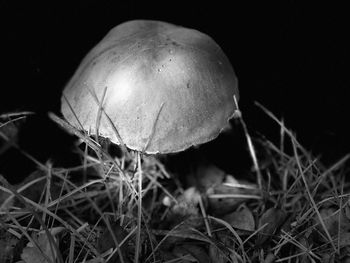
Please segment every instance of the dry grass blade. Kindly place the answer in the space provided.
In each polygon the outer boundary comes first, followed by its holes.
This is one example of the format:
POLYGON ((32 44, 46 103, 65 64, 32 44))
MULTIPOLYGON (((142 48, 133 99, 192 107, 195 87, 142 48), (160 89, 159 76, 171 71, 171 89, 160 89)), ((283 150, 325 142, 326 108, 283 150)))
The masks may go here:
MULTIPOLYGON (((27 198, 22 196, 15 191, 12 191, 7 188, 0 186, 0 190, 1 190, 8 193, 13 193, 16 197, 20 199, 22 203, 26 206, 29 211, 28 213, 34 215, 37 220, 42 223, 41 225, 45 230, 46 226, 38 215, 30 206, 31 206, 41 212, 45 213, 50 216, 54 218, 55 220, 59 222, 67 229, 77 236, 81 240, 85 240, 85 238, 70 225, 64 220, 46 208, 27 198)), ((100 254, 98 252, 91 244, 87 243, 89 248, 96 256, 100 254)))
POLYGON ((0 115, 0 118, 3 119, 8 119, 14 117, 21 116, 21 118, 25 117, 26 116, 35 114, 34 112, 30 111, 23 111, 21 112, 16 112, 4 113, 0 115))
MULTIPOLYGON (((95 138, 96 136, 96 141, 98 142, 99 129, 101 121, 102 114, 103 108, 103 104, 104 102, 107 89, 107 87, 105 87, 103 91, 102 97, 100 101, 98 101, 97 96, 95 93, 93 95, 97 101, 98 103, 98 111, 96 121, 95 130, 96 128, 96 133, 95 138)), ((92 93, 91 89, 90 92, 92 93)))
POLYGON ((312 159, 310 156, 310 155, 295 138, 294 134, 288 129, 285 127, 283 122, 279 120, 278 119, 274 114, 258 102, 255 102, 256 105, 260 108, 273 120, 279 125, 280 129, 283 129, 284 133, 287 134, 292 140, 294 137, 294 142, 299 150, 301 150, 304 156, 308 157, 308 159, 312 159))
POLYGON ((238 242, 238 244, 241 248, 242 251, 244 251, 243 242, 239 235, 238 234, 233 228, 230 224, 223 220, 215 217, 209 216, 209 220, 210 219, 217 222, 225 227, 231 232, 238 242))
MULTIPOLYGON (((128 151, 121 137, 115 124, 109 116, 105 111, 102 105, 103 101, 100 102, 94 90, 89 90, 90 93, 93 98, 97 104, 99 108, 99 111, 104 113, 104 115, 107 119, 115 134, 116 135, 119 142, 123 151, 126 154, 128 154, 128 151)), ((107 87, 105 87, 102 100, 103 99, 106 93, 107 87)), ((99 122, 100 122, 100 120, 96 120, 99 122)))
POLYGON ((350 154, 347 154, 339 160, 326 170, 319 176, 318 181, 313 190, 313 192, 317 191, 317 190, 319 186, 322 182, 327 176, 335 171, 341 167, 349 160, 350 156, 350 154))
MULTIPOLYGON (((269 111, 259 105, 278 127, 280 136, 276 144, 263 137, 255 141, 250 136, 240 114, 238 115, 248 147, 249 158, 253 161, 253 172, 248 167, 249 179, 245 181, 236 180, 231 174, 217 173, 213 170, 203 168, 197 175, 204 177, 208 172, 214 179, 207 184, 209 188, 216 184, 228 191, 197 191, 193 185, 182 185, 182 179, 174 177, 166 171, 168 159, 130 151, 131 159, 125 155, 112 157, 99 137, 91 137, 53 114, 49 114, 50 118, 86 144, 76 147, 82 163, 70 168, 55 168, 51 162, 41 163, 24 151, 14 142, 9 143, 40 167, 35 176, 18 185, 10 186, 0 180, 0 246, 8 240, 2 238, 3 234, 30 242, 44 254, 49 250, 59 254, 58 262, 78 263, 117 262, 193 262, 197 261, 234 262, 330 262, 334 259, 347 260, 345 253, 350 247, 350 192, 350 184, 346 179, 349 154, 340 159, 328 168, 303 148, 289 129, 269 111), (48 244, 41 249, 35 234, 44 232, 48 244), (57 227, 63 228, 64 232, 61 237, 50 231, 57 227), (251 181, 258 181, 259 187, 264 187, 264 193, 251 181), (38 192, 34 200, 28 192, 34 191, 38 192), (244 206, 249 213, 240 212, 244 206), (261 143, 261 148, 256 144, 261 143)), ((96 121, 96 130, 102 129, 99 122, 106 121, 103 106, 106 93, 106 88, 101 98, 91 93, 98 105, 98 115, 96 121)), ((153 133, 163 106, 162 104, 153 124, 153 133)), ((22 119, 23 115, 13 115, 10 122, 22 119)), ((0 132, 0 138, 11 140, 0 132)), ((52 261, 50 254, 45 260, 52 261)), ((151 135, 146 145, 150 144, 151 135)))
MULTIPOLYGON (((42 248, 35 239, 31 237, 28 233, 20 224, 11 214, 12 213, 7 212, 9 217, 14 223, 22 233, 29 241, 30 243, 34 245, 34 247, 38 249, 38 251, 40 251, 42 256, 44 257, 47 262, 54 263, 54 259, 51 258, 43 252, 42 248)), ((53 254, 56 252, 58 252, 58 250, 53 250, 58 248, 56 244, 54 244, 55 248, 53 246, 50 240, 50 245, 51 253, 53 254)), ((50 237, 52 238, 51 234, 50 237)))
POLYGON ((79 130, 74 127, 64 120, 58 117, 58 116, 51 112, 48 113, 49 118, 55 122, 60 126, 67 132, 76 136, 83 141, 92 149, 95 151, 99 151, 100 147, 98 144, 93 141, 85 134, 79 130))
POLYGON ((262 176, 261 171, 259 166, 257 157, 256 156, 256 152, 254 146, 252 142, 251 137, 248 131, 248 129, 242 117, 242 115, 239 109, 238 103, 236 98, 234 95, 234 100, 238 114, 235 115, 237 115, 245 134, 247 141, 250 155, 252 159, 254 167, 254 169, 257 174, 257 181, 260 191, 261 189, 261 194, 263 191, 262 180, 262 176))
POLYGON ((39 167, 43 170, 46 170, 46 166, 44 165, 27 152, 21 149, 17 144, 7 137, 4 133, 0 131, 0 137, 2 138, 9 143, 12 147, 16 148, 19 152, 25 156, 39 167))
POLYGON ((26 118, 26 116, 20 116, 22 117, 18 117, 14 119, 9 120, 3 123, 0 123, 0 128, 4 127, 5 126, 11 124, 9 123, 13 123, 15 122, 26 118))
POLYGON ((241 194, 210 194, 209 193, 208 198, 219 199, 228 198, 232 198, 253 199, 260 200, 263 198, 260 196, 255 195, 241 194))
POLYGON ((49 113, 49 117, 63 128, 70 133, 75 135, 87 144, 96 152, 101 152, 104 156, 106 158, 115 165, 116 168, 122 177, 122 179, 126 182, 129 189, 136 194, 137 194, 137 190, 133 187, 132 183, 127 176, 124 171, 116 161, 114 158, 113 158, 98 145, 86 135, 81 132, 71 125, 54 114, 53 113, 49 113))
POLYGON ((202 196, 200 196, 198 202, 199 200, 199 204, 200 208, 204 221, 207 232, 209 237, 212 237, 212 233, 209 223, 208 217, 206 213, 202 198, 202 196))
MULTIPOLYGON (((7 189, 15 195, 25 206, 26 210, 30 211, 30 212, 39 223, 40 225, 44 230, 49 240, 51 249, 52 252, 56 251, 58 256, 58 261, 62 263, 63 263, 63 260, 58 248, 58 247, 53 237, 47 227, 38 214, 26 201, 23 196, 18 193, 15 188, 10 185, 3 177, 0 177, 0 181, 6 188, 4 189, 8 190, 7 189)), ((8 211, 8 216, 10 216, 12 220, 13 218, 9 212, 8 211)), ((44 210, 44 212, 49 210, 46 209, 42 209, 44 210)))
POLYGON ((158 111, 154 121, 152 127, 151 133, 147 140, 147 141, 143 149, 142 150, 143 153, 146 152, 154 136, 156 130, 156 126, 160 115, 162 110, 165 103, 163 102, 160 107, 158 111))
POLYGON ((299 170, 301 176, 308 196, 313 208, 315 211, 326 234, 328 239, 334 250, 336 252, 337 250, 332 238, 328 230, 320 213, 312 195, 311 194, 308 183, 306 180, 303 169, 302 168, 299 159, 296 146, 296 143, 294 143, 295 139, 296 138, 292 137, 292 143, 294 152, 299 170))
MULTIPOLYGON (((31 186, 37 183, 46 179, 46 177, 44 176, 37 178, 25 184, 17 189, 17 192, 20 193, 22 192, 31 186)), ((4 201, 3 199, 3 202, 0 207, 0 213, 1 215, 3 210, 4 211, 7 204, 16 196, 8 190, 8 193, 11 193, 4 201)), ((0 176, 2 177, 1 174, 0 176)))

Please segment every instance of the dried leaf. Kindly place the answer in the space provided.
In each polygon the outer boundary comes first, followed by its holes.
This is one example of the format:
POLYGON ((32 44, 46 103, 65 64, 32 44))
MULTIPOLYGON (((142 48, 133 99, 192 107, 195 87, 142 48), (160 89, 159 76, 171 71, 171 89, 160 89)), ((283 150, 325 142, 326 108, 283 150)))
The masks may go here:
POLYGON ((227 262, 227 258, 223 253, 223 252, 218 249, 219 248, 213 245, 210 245, 209 248, 209 254, 210 262, 221 263, 225 263, 227 262))
POLYGON ((208 255, 206 251, 203 247, 197 246, 196 245, 184 244, 182 247, 182 248, 193 256, 193 258, 195 258, 197 262, 204 263, 210 263, 210 261, 208 255))
MULTIPOLYGON (((242 198, 222 197, 213 197, 210 193, 208 200, 208 204, 211 212, 214 216, 218 216, 226 214, 231 212, 235 210, 239 204, 240 204, 246 200, 242 198)), ((242 194, 242 193, 241 189, 237 188, 233 188, 228 186, 222 185, 215 187, 212 193, 212 194, 217 195, 225 195, 242 194)))
MULTIPOLYGON (((334 208, 322 208, 324 209, 320 209, 320 214, 328 231, 331 236, 338 235, 339 228, 340 226, 340 232, 342 233, 346 232, 350 230, 350 220, 342 212, 339 216, 339 211, 334 208), (339 227, 339 223, 340 221, 340 225, 339 227)), ((319 226, 320 231, 324 231, 321 225, 320 226, 320 221, 317 215, 315 215, 315 222, 319 224, 318 228, 319 226)))
MULTIPOLYGON (((111 225, 111 230, 113 231, 113 236, 108 228, 106 227, 104 231, 100 237, 99 238, 97 246, 97 250, 101 253, 103 253, 110 249, 114 249, 116 247, 115 244, 113 237, 114 234, 114 236, 119 245, 124 239, 127 235, 128 234, 126 230, 118 223, 113 223, 115 224, 111 225)), ((133 252, 133 248, 128 247, 126 243, 121 246, 121 255, 123 256, 124 262, 130 262, 125 260, 125 255, 127 251, 132 250, 133 252)), ((118 253, 115 253, 111 259, 110 258, 109 262, 120 262, 118 253)))
POLYGON ((0 231, 0 237, 1 235, 0 244, 0 262, 12 262, 13 260, 14 254, 13 256, 14 248, 18 241, 18 239, 4 230, 5 231, 0 231))
MULTIPOLYGON (((350 263, 350 257, 349 256, 342 259, 342 263, 350 263)), ((325 262, 329 262, 327 261, 322 261, 325 262)), ((332 261, 331 263, 333 263, 332 261)))
POLYGON ((345 216, 348 217, 346 218, 350 220, 350 198, 347 202, 346 206, 345 207, 345 216))
POLYGON ((227 222, 233 227, 238 229, 250 231, 254 231, 255 229, 255 223, 253 215, 249 208, 245 206, 241 207, 243 208, 237 210, 237 211, 231 213, 224 216, 223 219, 227 222))
MULTIPOLYGON (((335 255, 333 254, 328 253, 324 253, 322 256, 322 258, 320 262, 331 263, 335 263, 335 255)), ((340 261, 343 263, 350 263, 350 261, 349 261, 345 258, 340 261)), ((306 261, 309 262, 311 261, 306 261)), ((302 263, 304 263, 303 261, 302 263)))
POLYGON ((339 246, 342 247, 350 246, 350 232, 345 232, 347 233, 341 233, 339 239, 340 239, 339 242, 339 246))
POLYGON ((21 255, 21 259, 27 263, 49 263, 56 262, 57 255, 54 244, 51 244, 51 242, 46 233, 40 233, 38 236, 34 235, 33 238, 37 245, 33 244, 30 242, 28 242, 27 247, 24 248, 22 253, 21 255))
POLYGON ((208 202, 211 213, 215 216, 220 216, 224 215, 233 211, 241 204, 247 200, 254 198, 260 198, 258 194, 258 190, 250 185, 245 184, 241 184, 236 180, 232 176, 228 175, 226 181, 226 182, 213 188, 211 192, 208 192, 208 202))
POLYGON ((264 212, 260 219, 259 218, 258 228, 265 226, 259 233, 259 234, 255 244, 260 245, 262 244, 271 237, 282 224, 284 221, 286 216, 284 212, 282 210, 275 208, 270 208, 264 212))
POLYGON ((264 263, 271 263, 275 262, 276 257, 275 256, 273 253, 268 253, 270 254, 267 254, 264 260, 264 263))
POLYGON ((182 260, 177 262, 180 262, 187 263, 194 262, 198 262, 194 256, 187 250, 182 246, 176 246, 173 250, 172 252, 179 261, 180 259, 182 260))
POLYGON ((171 243, 179 242, 183 242, 185 238, 186 239, 192 239, 196 241, 205 242, 211 243, 210 242, 210 238, 202 233, 186 225, 182 225, 184 226, 180 226, 175 229, 171 230, 152 230, 152 233, 158 236, 166 236, 168 240, 172 237, 173 237, 177 238, 175 239, 176 241, 171 243))

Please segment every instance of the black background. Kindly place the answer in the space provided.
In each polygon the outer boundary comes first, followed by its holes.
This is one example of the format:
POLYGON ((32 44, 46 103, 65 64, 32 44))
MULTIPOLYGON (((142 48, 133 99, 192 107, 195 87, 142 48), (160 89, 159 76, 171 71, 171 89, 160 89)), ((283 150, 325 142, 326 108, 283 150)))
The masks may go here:
MULTIPOLYGON (((263 104, 280 118, 284 118, 286 125, 296 132, 298 138, 305 147, 317 154, 322 154, 326 161, 334 161, 350 151, 348 107, 349 93, 349 29, 348 8, 335 4, 307 1, 216 1, 128 1, 19 1, 1 0, 0 5, 1 68, 0 97, 0 112, 19 110, 32 110, 43 116, 49 111, 59 112, 60 97, 62 89, 77 67, 84 56, 111 28, 124 21, 135 19, 146 19, 161 20, 200 30, 214 38, 228 56, 238 76, 241 99, 240 105, 244 118, 253 134, 259 132, 276 141, 279 131, 276 125, 258 108, 254 105, 254 100, 263 104)), ((51 124, 45 120, 32 118, 32 127, 27 128, 23 145, 43 160, 47 156, 62 154, 59 141, 67 139, 51 124)), ((223 150, 230 147, 230 143, 220 139, 214 148, 223 150)))

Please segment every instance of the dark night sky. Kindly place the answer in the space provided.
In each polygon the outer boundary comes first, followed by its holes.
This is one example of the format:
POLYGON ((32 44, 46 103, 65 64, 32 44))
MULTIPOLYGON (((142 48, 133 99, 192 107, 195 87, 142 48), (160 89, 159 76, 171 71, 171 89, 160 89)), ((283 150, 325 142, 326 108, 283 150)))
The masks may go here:
MULTIPOLYGON (((239 79, 241 97, 240 106, 250 129, 271 136, 278 134, 276 126, 254 105, 254 101, 258 101, 274 112, 279 117, 284 117, 286 124, 298 133, 298 138, 310 149, 335 159, 350 151, 348 104, 350 83, 349 78, 349 43, 347 39, 350 25, 346 6, 338 6, 334 3, 328 5, 317 2, 307 4, 303 1, 228 1, 224 4, 214 1, 141 1, 126 0, 122 1, 19 1, 1 0, 0 4, 1 64, 1 77, 0 112, 16 110, 33 110, 44 115, 48 111, 58 111, 61 91, 85 54, 114 26, 127 20, 136 19, 148 19, 161 20, 197 29, 213 37, 230 59, 239 79)), ((40 135, 45 144, 52 143, 51 129, 36 123, 37 132, 31 128, 35 137, 40 135)))

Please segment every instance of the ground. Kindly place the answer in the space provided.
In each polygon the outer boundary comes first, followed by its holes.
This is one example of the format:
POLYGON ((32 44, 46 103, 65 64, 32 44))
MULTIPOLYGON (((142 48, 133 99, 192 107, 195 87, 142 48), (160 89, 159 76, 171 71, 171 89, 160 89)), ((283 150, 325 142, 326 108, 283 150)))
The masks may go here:
MULTIPOLYGON (((69 132, 73 132, 80 143, 76 145, 75 151, 80 157, 80 164, 69 168, 56 167, 51 161, 41 162, 17 146, 15 123, 29 114, 25 113, 2 116, 0 127, 2 146, 0 153, 4 156, 9 149, 15 149, 36 165, 36 169, 21 182, 16 184, 9 183, 5 174, 0 177, 0 211, 1 237, 0 262, 142 262, 350 262, 350 216, 349 183, 346 179, 349 154, 332 165, 326 167, 298 142, 294 134, 268 110, 263 111, 278 124, 280 135, 278 140, 252 136, 240 115, 236 125, 241 127, 247 145, 246 150, 251 160, 251 168, 243 179, 238 175, 230 174, 212 163, 204 161, 193 164, 194 169, 177 170, 169 163, 171 158, 143 155, 133 152, 112 151, 96 137, 89 137, 85 134, 72 128, 62 120, 55 118, 69 132)), ((22 165, 14 160, 12 165, 22 165)))

